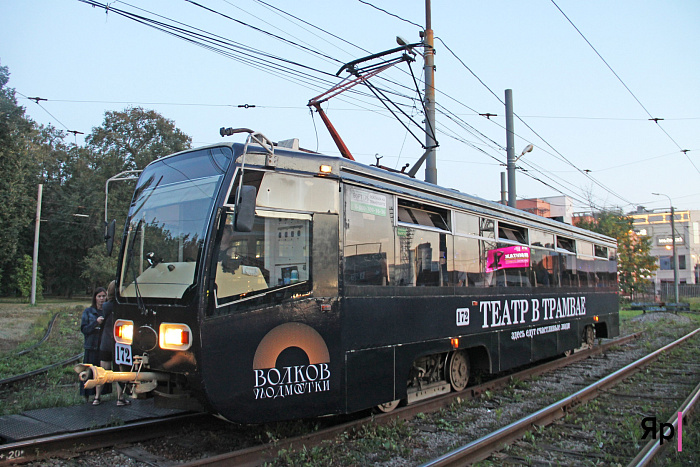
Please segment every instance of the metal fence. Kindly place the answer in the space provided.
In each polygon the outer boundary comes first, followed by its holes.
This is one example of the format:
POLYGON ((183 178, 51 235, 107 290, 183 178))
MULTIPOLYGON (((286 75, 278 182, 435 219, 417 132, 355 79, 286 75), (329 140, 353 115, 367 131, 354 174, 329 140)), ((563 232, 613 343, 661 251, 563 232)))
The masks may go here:
MULTIPOLYGON (((678 288, 679 292, 679 298, 684 297, 691 298, 700 297, 700 284, 679 284, 678 288)), ((660 283, 661 299, 663 301, 672 301, 674 298, 674 283, 660 283)))

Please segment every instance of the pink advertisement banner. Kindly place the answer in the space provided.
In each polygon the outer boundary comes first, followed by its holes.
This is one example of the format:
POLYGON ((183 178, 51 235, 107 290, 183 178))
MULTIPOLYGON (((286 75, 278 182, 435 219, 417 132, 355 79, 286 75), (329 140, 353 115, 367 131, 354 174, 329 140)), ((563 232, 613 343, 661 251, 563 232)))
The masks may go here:
POLYGON ((530 266, 530 248, 525 246, 511 246, 513 247, 498 248, 487 252, 487 261, 486 272, 492 272, 500 269, 513 268, 525 268, 530 266))

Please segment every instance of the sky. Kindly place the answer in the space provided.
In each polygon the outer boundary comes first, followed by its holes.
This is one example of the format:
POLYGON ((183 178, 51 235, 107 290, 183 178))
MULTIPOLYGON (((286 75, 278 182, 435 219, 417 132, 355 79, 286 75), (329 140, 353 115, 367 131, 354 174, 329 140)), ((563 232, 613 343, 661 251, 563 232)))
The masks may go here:
MULTIPOLYGON (((432 1, 432 27, 435 37, 435 70, 438 184, 490 200, 500 200, 500 174, 506 170, 505 89, 512 89, 516 156, 530 143, 536 147, 517 162, 516 191, 518 199, 568 195, 573 199, 575 213, 605 208, 631 212, 641 205, 648 209, 700 209, 700 2, 693 0, 543 0, 437 1, 432 1)), ((105 112, 140 106, 157 111, 193 138, 194 147, 220 142, 219 127, 248 127, 276 141, 299 137, 301 147, 336 156, 340 154, 317 114, 312 114, 306 104, 348 75, 334 76, 343 63, 396 47, 396 35, 415 43, 426 22, 425 1, 376 0, 294 1, 264 0, 149 0, 111 1, 107 10, 74 0, 0 0, 0 65, 10 68, 9 84, 30 118, 39 123, 86 134, 103 123, 105 112), (117 9, 215 35, 219 40, 286 60, 268 59, 247 49, 246 56, 218 53, 117 14, 117 9)), ((415 137, 362 85, 325 103, 323 107, 357 161, 372 165, 380 155, 382 164, 396 169, 418 161, 426 138, 419 125, 408 125, 415 137)), ((421 126, 422 110, 408 64, 402 63, 369 81, 392 92, 387 95, 421 126)), ((411 66, 421 92, 423 76, 422 49, 411 66)), ((67 134, 66 141, 84 145, 84 135, 67 134)), ((416 178, 426 177, 421 167, 416 178)))

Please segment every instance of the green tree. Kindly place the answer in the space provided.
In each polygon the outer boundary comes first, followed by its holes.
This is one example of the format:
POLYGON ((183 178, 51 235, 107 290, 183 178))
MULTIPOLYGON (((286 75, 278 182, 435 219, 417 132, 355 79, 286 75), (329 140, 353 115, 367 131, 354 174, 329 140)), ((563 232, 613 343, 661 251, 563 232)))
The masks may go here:
MULTIPOLYGON (((33 249, 37 186, 43 183, 42 221, 40 233, 39 261, 44 273, 45 292, 69 296, 76 291, 88 291, 96 285, 105 285, 116 274, 116 259, 104 255, 104 229, 105 181, 121 171, 143 169, 149 162, 165 155, 187 149, 191 146, 191 138, 175 127, 174 123, 154 111, 140 108, 129 108, 123 111, 106 112, 103 124, 92 129, 84 147, 65 143, 65 133, 53 127, 37 125, 25 115, 25 109, 17 104, 14 90, 8 87, 9 69, 0 65, 0 201, 3 205, 0 215, 0 272, 0 284, 6 293, 18 291, 15 272, 23 257, 33 249)), ((110 185, 109 198, 110 217, 116 217, 118 229, 123 227, 135 182, 118 182, 110 185)))
POLYGON ((579 227, 600 233, 615 238, 618 243, 618 274, 620 290, 625 294, 631 295, 646 292, 651 282, 649 278, 652 272, 657 269, 656 258, 650 254, 652 245, 649 237, 637 235, 633 229, 633 221, 631 217, 626 216, 621 213, 612 211, 603 211, 595 214, 593 220, 587 221, 582 221, 577 224, 579 227))
MULTIPOLYGON (((175 126, 174 122, 153 111, 137 107, 118 112, 106 112, 102 126, 94 128, 86 140, 85 153, 76 161, 72 178, 81 180, 78 198, 83 200, 90 217, 93 235, 99 240, 87 242, 81 265, 82 271, 81 276, 95 284, 105 285, 116 275, 116 259, 107 257, 103 241, 104 237, 105 182, 113 176, 126 170, 141 170, 149 163, 156 159, 191 147, 191 138, 175 126), (93 248, 100 244, 102 248, 93 248), (92 221, 93 218, 101 221, 92 221)), ((118 181, 109 184, 108 214, 110 219, 117 219, 117 240, 121 234, 119 230, 125 225, 126 215, 136 181, 118 181)), ((119 240, 115 244, 115 251, 119 252, 119 240)))
MULTIPOLYGON (((31 223, 34 216, 38 175, 34 170, 36 166, 32 151, 32 139, 36 132, 34 123, 26 117, 24 108, 17 104, 14 89, 7 87, 10 75, 7 67, 0 66, 0 202, 3 206, 0 210, 0 268, 6 271, 13 271, 22 254, 20 241, 23 232, 31 223)), ((12 286, 7 282, 9 278, 5 278, 4 287, 12 286)))
MULTIPOLYGON (((14 279, 15 285, 18 290, 21 297, 26 298, 30 298, 31 292, 33 265, 33 260, 31 256, 27 255, 23 255, 19 263, 15 272, 14 279)), ((41 298, 43 289, 41 277, 41 271, 39 267, 37 270, 36 287, 36 297, 41 298)))
MULTIPOLYGON (((81 265, 82 269, 81 277, 89 283, 94 282, 100 284, 107 284, 116 278, 117 270, 117 263, 118 259, 116 254, 112 254, 111 256, 107 256, 105 246, 102 242, 89 249, 88 254, 84 257, 81 265)), ((115 253, 119 251, 119 244, 115 241, 114 248, 115 253)))

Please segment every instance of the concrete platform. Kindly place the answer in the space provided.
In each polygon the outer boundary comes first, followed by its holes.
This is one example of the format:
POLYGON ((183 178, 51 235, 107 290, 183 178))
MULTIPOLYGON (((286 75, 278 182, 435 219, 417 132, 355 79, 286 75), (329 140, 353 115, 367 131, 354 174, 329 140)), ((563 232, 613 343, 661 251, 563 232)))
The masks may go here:
POLYGON ((182 410, 155 408, 153 399, 138 400, 130 399, 132 404, 128 406, 116 406, 116 400, 103 401, 100 405, 83 404, 76 406, 40 409, 23 412, 22 414, 4 416, 0 417, 0 443, 2 444, 46 436, 83 431, 94 428, 127 424, 131 422, 184 413, 182 410))

